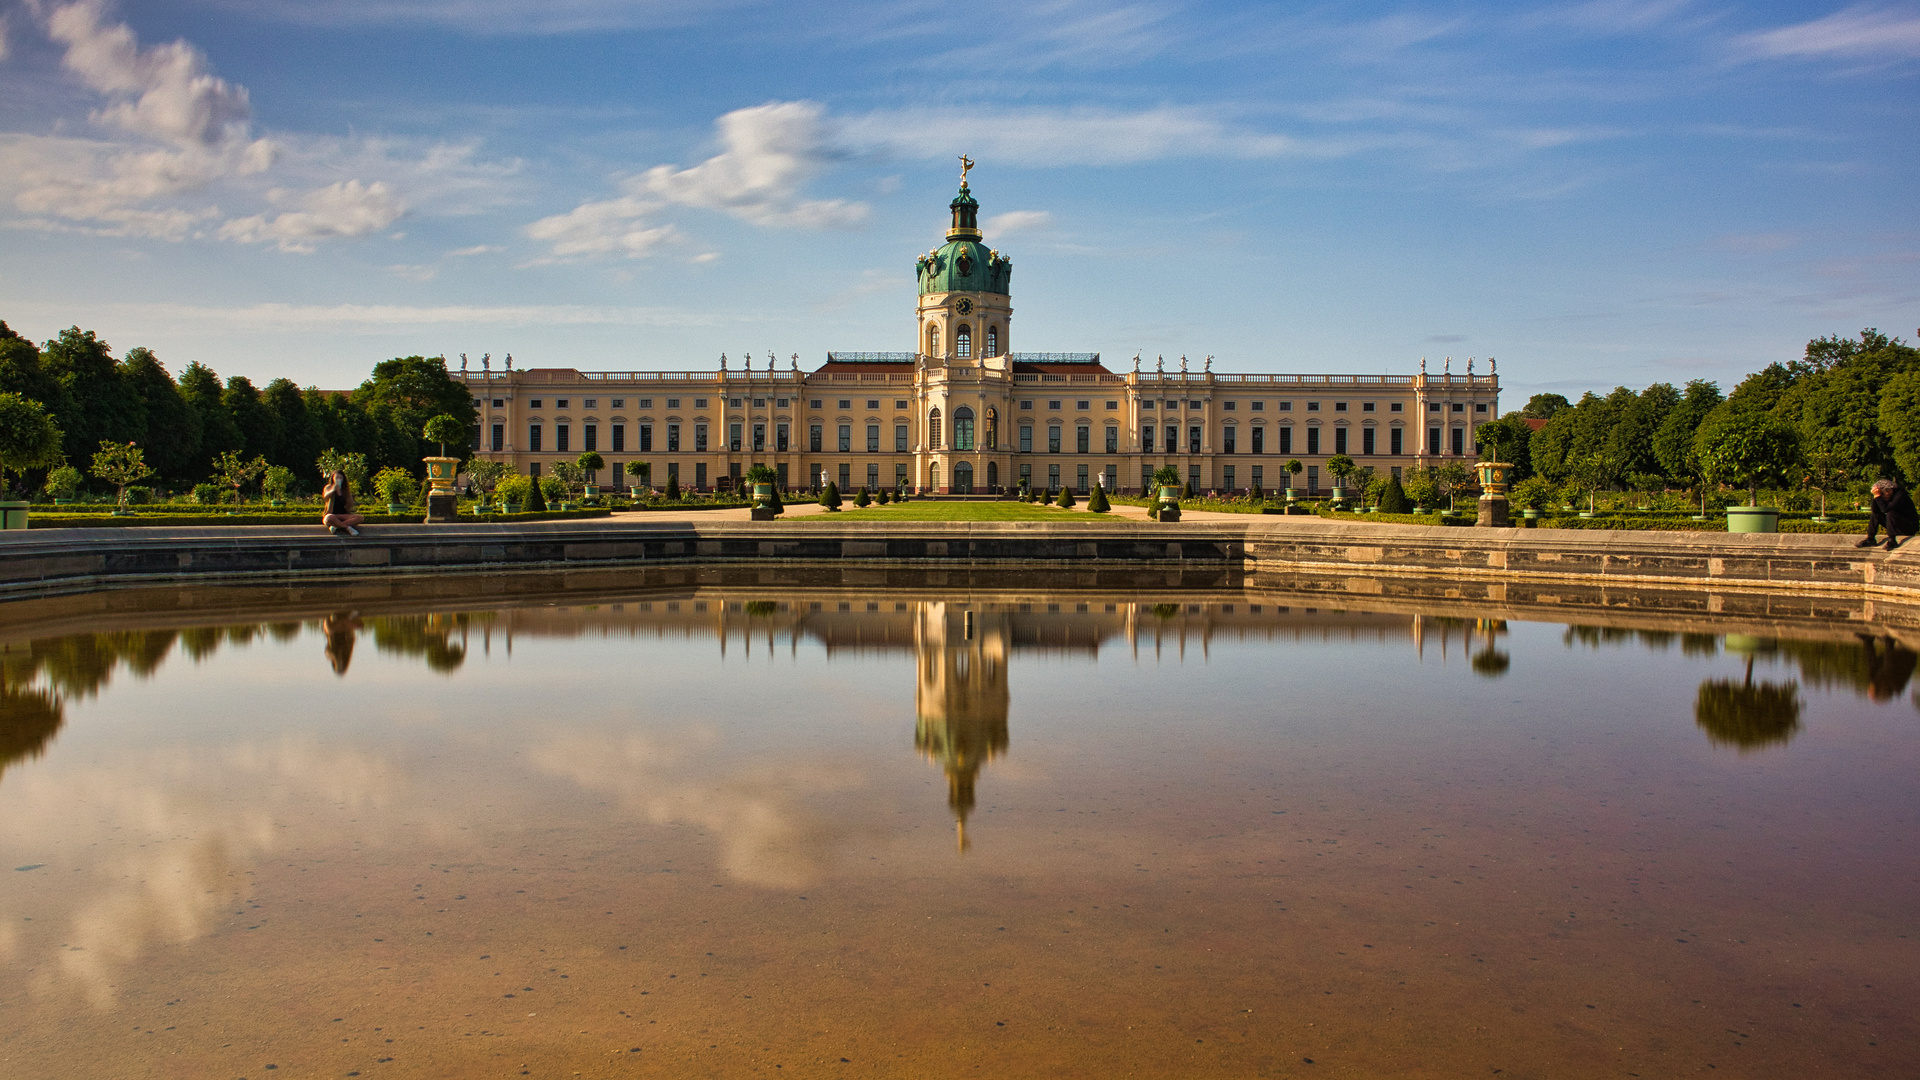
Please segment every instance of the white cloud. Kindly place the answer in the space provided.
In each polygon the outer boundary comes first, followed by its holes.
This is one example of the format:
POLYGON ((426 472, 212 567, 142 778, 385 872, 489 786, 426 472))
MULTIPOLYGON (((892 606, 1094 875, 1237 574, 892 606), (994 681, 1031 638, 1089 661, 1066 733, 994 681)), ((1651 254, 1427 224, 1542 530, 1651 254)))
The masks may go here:
POLYGON ((482 244, 448 251, 446 256, 459 258, 472 257, 499 252, 505 249, 495 245, 486 245, 482 244))
POLYGON ((671 224, 652 224, 647 219, 661 208, 661 203, 630 197, 585 203, 566 213, 541 219, 524 228, 526 236, 550 244, 550 257, 534 260, 535 264, 592 256, 622 254, 630 258, 646 257, 657 246, 673 238, 677 233, 671 224))
POLYGON ((1735 40, 1736 49, 1748 57, 1803 58, 1837 57, 1877 60, 1920 59, 1920 14, 1907 10, 1855 6, 1809 22, 1745 35, 1735 40))
POLYGON ((366 184, 350 179, 299 195, 278 190, 269 193, 270 201, 295 204, 302 208, 270 216, 263 214, 229 220, 217 231, 220 238, 245 242, 274 242, 284 251, 312 252, 312 242, 320 238, 361 236, 384 228, 405 213, 407 207, 384 181, 366 184))
POLYGON ((135 134, 162 138, 186 146, 212 148, 247 139, 250 108, 247 91, 207 72, 204 55, 182 40, 141 50, 132 29, 124 23, 103 25, 103 0, 83 0, 53 10, 46 21, 50 38, 68 47, 62 63, 90 88, 109 96, 111 104, 95 113, 95 119, 135 134))
POLYGON ((1024 231, 1043 231, 1053 227, 1052 213, 1045 211, 1015 210, 989 217, 983 223, 983 231, 989 238, 1013 234, 1024 231))
POLYGON ((1097 108, 977 108, 947 107, 875 112, 846 120, 840 128, 851 143, 878 146, 904 157, 939 158, 949 155, 948 141, 926 139, 926 131, 965 132, 968 153, 984 161, 997 159, 1032 167, 1127 164, 1159 159, 1224 157, 1250 159, 1288 157, 1339 157, 1369 145, 1355 140, 1303 139, 1236 126, 1204 109, 1166 106, 1131 113, 1097 108))
POLYGON ((658 166, 626 182, 631 194, 647 193, 680 205, 719 210, 758 225, 782 227, 847 227, 865 219, 870 209, 863 203, 840 200, 799 200, 798 188, 838 156, 823 106, 811 101, 775 102, 726 113, 716 123, 723 148, 719 154, 685 170, 658 166))

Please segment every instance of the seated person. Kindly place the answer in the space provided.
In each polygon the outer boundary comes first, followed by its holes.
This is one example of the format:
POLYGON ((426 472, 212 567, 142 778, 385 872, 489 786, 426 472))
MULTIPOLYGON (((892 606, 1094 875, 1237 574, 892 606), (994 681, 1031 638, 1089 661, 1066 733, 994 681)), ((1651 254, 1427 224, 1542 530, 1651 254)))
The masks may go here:
POLYGON ((1898 536, 1905 535, 1909 537, 1920 531, 1920 517, 1910 496, 1894 480, 1882 479, 1873 484, 1870 519, 1866 538, 1858 543, 1858 547, 1870 547, 1875 543, 1877 530, 1884 526, 1887 532, 1886 549, 1892 552, 1899 544, 1898 536))
POLYGON ((342 471, 334 469, 322 493, 323 503, 322 523, 336 536, 344 532, 353 536, 360 536, 357 526, 363 521, 363 516, 357 513, 350 484, 342 471))

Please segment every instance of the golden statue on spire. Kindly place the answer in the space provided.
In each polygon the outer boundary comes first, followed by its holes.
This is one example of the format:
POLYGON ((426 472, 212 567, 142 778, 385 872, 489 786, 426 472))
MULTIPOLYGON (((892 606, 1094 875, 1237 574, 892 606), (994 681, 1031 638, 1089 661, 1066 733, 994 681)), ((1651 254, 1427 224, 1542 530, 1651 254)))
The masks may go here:
POLYGON ((967 186, 967 174, 974 165, 974 161, 969 157, 963 154, 959 156, 962 166, 960 177, 962 187, 967 186))

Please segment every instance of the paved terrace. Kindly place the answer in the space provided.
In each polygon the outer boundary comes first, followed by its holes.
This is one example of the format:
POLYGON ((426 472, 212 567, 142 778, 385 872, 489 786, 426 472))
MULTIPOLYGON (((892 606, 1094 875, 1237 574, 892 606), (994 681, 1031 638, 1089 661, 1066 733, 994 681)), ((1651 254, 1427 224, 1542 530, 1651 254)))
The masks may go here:
POLYGON ((228 526, 28 530, 0 533, 0 598, 136 584, 701 564, 859 563, 927 569, 1023 564, 1106 574, 1127 569, 1236 566, 1266 583, 1353 577, 1353 591, 1379 593, 1381 581, 1419 578, 1445 595, 1497 600, 1509 584, 1526 583, 1536 592, 1545 583, 1778 591, 1920 601, 1920 543, 1892 552, 1856 549, 1850 536, 1815 534, 1731 535, 1722 533, 1444 528, 1324 520, 1320 518, 1197 513, 1167 524, 1063 510, 1058 521, 946 522, 807 520, 816 507, 795 506, 793 518, 769 523, 744 521, 745 512, 635 513, 600 519, 512 524, 382 525, 364 527, 360 538, 335 538, 318 526, 228 526))

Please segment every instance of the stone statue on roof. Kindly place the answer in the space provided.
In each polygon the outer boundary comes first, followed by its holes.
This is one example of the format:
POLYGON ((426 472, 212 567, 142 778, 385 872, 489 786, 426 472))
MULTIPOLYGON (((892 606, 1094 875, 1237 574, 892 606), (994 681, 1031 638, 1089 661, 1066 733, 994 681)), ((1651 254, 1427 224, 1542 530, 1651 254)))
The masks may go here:
POLYGON ((1497 358, 1489 357, 1490 374, 1497 376, 1497 358))
POLYGON ((1470 356, 1467 363, 1467 374, 1470 378, 1473 374, 1475 358, 1470 356))
POLYGON ((1188 372, 1188 359, 1184 353, 1180 358, 1180 370, 1183 376, 1188 372))
POLYGON ((1443 375, 1450 375, 1450 371, 1451 357, 1449 356, 1443 360, 1443 375))
POLYGON ((513 365, 513 359, 511 353, 505 354, 504 365, 505 370, 511 372, 513 365))
POLYGON ((486 354, 483 354, 482 365, 483 374, 490 372, 490 353, 486 354))
POLYGON ((791 355, 791 366, 793 371, 798 372, 798 353, 791 355))
POLYGON ((1141 365, 1141 357, 1139 353, 1137 353, 1133 359, 1133 367, 1135 372, 1138 373, 1141 365))
POLYGON ((1420 362, 1420 371, 1423 376, 1427 373, 1427 358, 1423 355, 1420 362))
POLYGON ((464 374, 468 368, 468 360, 467 356, 464 352, 460 354, 460 371, 464 374))
POLYGON ((1211 354, 1210 354, 1205 358, 1203 370, 1208 373, 1210 373, 1211 367, 1211 362, 1213 358, 1211 354))
POLYGON ((727 357, 724 353, 720 355, 719 364, 719 370, 723 372, 727 371, 727 357))
POLYGON ((1157 357, 1157 373, 1164 374, 1165 367, 1163 354, 1159 354, 1157 357))

